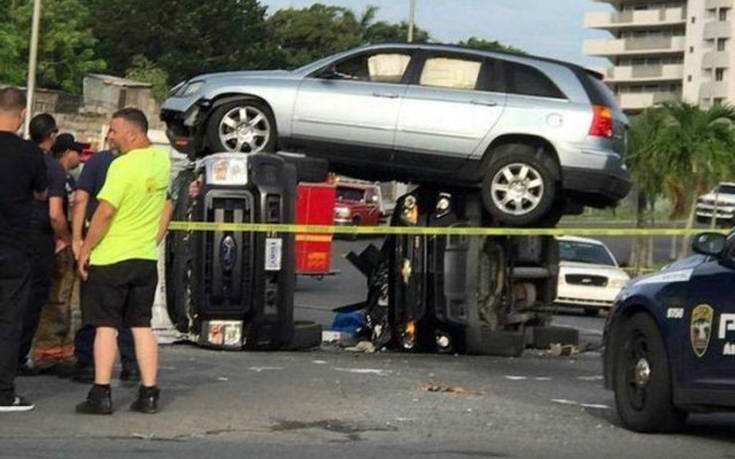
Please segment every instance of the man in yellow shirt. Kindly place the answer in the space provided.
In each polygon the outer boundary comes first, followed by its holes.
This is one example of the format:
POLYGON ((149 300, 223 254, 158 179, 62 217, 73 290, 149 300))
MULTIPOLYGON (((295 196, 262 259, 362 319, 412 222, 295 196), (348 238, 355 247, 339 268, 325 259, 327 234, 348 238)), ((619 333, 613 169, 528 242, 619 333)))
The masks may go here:
POLYGON ((83 307, 87 322, 96 327, 96 335, 94 347, 95 381, 86 401, 77 406, 77 412, 85 414, 112 414, 110 382, 117 351, 117 330, 124 325, 132 329, 141 377, 141 384, 137 400, 131 406, 131 410, 147 413, 157 413, 159 393, 156 383, 158 364, 157 342, 151 328, 152 309, 157 283, 157 246, 169 221, 165 212, 166 194, 170 176, 170 162, 167 152, 152 147, 147 135, 148 125, 145 115, 137 109, 127 108, 114 114, 110 125, 109 142, 113 148, 118 148, 121 155, 110 167, 104 186, 97 197, 99 204, 93 218, 79 258, 79 268, 82 278, 87 280, 87 293, 83 307))

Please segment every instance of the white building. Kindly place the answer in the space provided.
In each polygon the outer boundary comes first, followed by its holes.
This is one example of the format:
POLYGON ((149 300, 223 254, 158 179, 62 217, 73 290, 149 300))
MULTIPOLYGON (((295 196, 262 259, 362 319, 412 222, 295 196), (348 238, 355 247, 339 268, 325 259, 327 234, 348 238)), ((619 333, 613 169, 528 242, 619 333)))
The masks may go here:
POLYGON ((626 112, 635 113, 660 102, 681 100, 706 106, 726 102, 735 103, 735 80, 729 77, 734 58, 732 38, 735 32, 734 0, 592 0, 611 5, 615 11, 587 13, 584 27, 608 31, 613 36, 609 39, 585 41, 584 48, 585 54, 609 59, 613 67, 602 70, 606 80, 618 96, 619 103, 626 112))

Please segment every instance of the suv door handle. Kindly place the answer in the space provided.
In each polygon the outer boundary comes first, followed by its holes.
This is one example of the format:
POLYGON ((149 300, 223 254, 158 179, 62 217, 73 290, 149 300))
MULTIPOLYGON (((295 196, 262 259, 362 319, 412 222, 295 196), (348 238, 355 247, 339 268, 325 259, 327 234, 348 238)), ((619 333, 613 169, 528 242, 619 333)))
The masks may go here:
POLYGON ((491 107, 494 107, 498 105, 498 103, 494 101, 474 100, 473 99, 470 103, 474 105, 479 105, 491 107))
POLYGON ((388 93, 374 92, 373 95, 375 97, 381 98, 396 99, 400 97, 399 94, 395 93, 388 93))

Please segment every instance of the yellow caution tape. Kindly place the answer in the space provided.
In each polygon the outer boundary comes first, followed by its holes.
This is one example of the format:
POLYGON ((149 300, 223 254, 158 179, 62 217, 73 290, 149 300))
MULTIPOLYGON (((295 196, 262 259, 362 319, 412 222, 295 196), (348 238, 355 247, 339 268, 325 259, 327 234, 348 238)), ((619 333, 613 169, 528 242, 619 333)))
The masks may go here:
POLYGON ((714 232, 728 235, 729 230, 688 229, 670 228, 631 229, 594 228, 493 228, 445 227, 441 228, 429 227, 337 226, 307 225, 283 224, 244 224, 222 223, 184 222, 171 222, 169 229, 175 231, 203 231, 313 234, 384 235, 464 236, 562 236, 566 235, 583 236, 603 236, 626 237, 649 236, 672 236, 695 235, 705 232, 714 232))

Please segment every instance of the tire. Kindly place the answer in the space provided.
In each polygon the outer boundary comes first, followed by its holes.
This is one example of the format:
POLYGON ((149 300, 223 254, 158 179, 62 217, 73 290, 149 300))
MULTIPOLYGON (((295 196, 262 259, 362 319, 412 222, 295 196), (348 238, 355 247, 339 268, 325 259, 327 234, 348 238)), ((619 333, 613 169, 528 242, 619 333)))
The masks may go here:
MULTIPOLYGON (((189 242, 189 233, 180 231, 171 231, 166 239, 166 268, 165 272, 166 282, 167 312, 176 329, 183 333, 189 332, 190 325, 191 305, 190 296, 191 250, 189 242)), ((188 189, 190 184, 194 179, 194 173, 190 170, 184 170, 176 178, 172 187, 175 201, 173 219, 175 221, 188 221, 191 203, 188 189)))
MULTIPOLYGON (((361 223, 361 220, 359 216, 355 216, 352 220, 352 226, 357 227, 359 227, 361 223)), ((350 241, 357 241, 358 239, 358 235, 356 234, 349 234, 347 236, 350 241)))
POLYGON ((549 214, 556 199, 558 185, 553 172, 557 168, 554 160, 546 153, 528 145, 518 144, 509 144, 498 147, 493 153, 493 157, 485 173, 482 185, 482 196, 485 209, 495 220, 502 224, 516 227, 539 223, 549 214), (512 197, 510 188, 517 182, 518 192, 522 194, 516 198, 512 197), (503 201, 511 196, 508 202, 503 201), (530 197, 537 201, 531 201, 530 197), (508 179, 508 174, 512 179, 508 179))
POLYGON ((329 173, 329 165, 328 161, 322 159, 286 154, 279 154, 279 156, 283 158, 287 164, 292 164, 296 167, 297 175, 297 182, 301 182, 320 183, 326 181, 329 173))
POLYGON ((543 228, 552 228, 556 227, 562 218, 565 214, 565 203, 556 201, 546 215, 541 218, 536 226, 543 228))
POLYGON ((275 151, 277 143, 277 131, 274 117, 269 107, 258 99, 245 98, 226 103, 215 109, 207 122, 205 135, 206 147, 214 153, 227 152, 258 153, 270 153, 275 151), (254 126, 258 131, 246 129, 241 137, 236 136, 234 131, 241 127, 245 128, 257 118, 259 119, 254 126), (232 139, 224 140, 227 134, 235 135, 232 139), (242 113, 246 113, 244 122, 242 113))
POLYGON ((292 338, 289 344, 285 348, 288 350, 305 350, 315 348, 320 346, 322 342, 322 326, 313 322, 304 322, 296 321, 294 324, 294 330, 292 338))
POLYGON ((620 331, 615 340, 613 363, 613 385, 618 414, 624 426, 632 431, 654 433, 677 432, 683 428, 687 414, 673 405, 672 376, 664 343, 654 320, 646 313, 637 313, 621 324, 620 331), (634 371, 638 362, 646 362, 650 370, 648 379, 637 384, 634 371))

